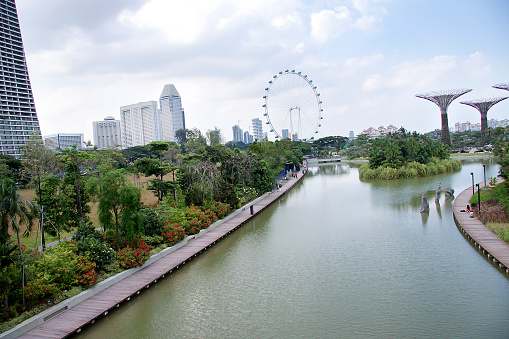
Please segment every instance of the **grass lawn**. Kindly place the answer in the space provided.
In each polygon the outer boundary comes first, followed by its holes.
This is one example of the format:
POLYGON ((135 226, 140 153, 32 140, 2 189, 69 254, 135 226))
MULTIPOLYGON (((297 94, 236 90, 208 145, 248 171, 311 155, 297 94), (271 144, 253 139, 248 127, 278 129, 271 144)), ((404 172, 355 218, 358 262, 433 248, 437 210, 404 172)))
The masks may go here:
POLYGON ((507 242, 509 242, 509 223, 501 223, 490 222, 486 223, 486 225, 489 229, 493 231, 498 237, 507 242))

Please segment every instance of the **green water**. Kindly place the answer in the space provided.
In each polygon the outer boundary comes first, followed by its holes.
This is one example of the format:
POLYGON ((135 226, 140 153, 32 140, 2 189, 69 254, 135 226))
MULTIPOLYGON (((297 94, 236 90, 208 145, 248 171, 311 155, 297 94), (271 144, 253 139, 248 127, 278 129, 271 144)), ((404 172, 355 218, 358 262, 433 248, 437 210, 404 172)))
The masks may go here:
MULTIPOLYGON (((482 162, 463 162, 462 172, 425 178, 384 182, 359 182, 357 167, 345 164, 312 167, 303 181, 284 198, 215 246, 187 264, 82 331, 76 338, 364 338, 368 337, 423 338, 509 338, 509 278, 489 262, 464 238, 455 226, 452 215, 452 201, 442 196, 438 205, 434 203, 435 190, 439 182, 460 192, 471 184, 470 172, 474 173, 476 181, 482 180, 483 173, 482 162), (420 198, 424 191, 431 205, 429 215, 419 214, 420 198)), ((499 167, 492 161, 485 160, 487 177, 496 176, 499 167)))

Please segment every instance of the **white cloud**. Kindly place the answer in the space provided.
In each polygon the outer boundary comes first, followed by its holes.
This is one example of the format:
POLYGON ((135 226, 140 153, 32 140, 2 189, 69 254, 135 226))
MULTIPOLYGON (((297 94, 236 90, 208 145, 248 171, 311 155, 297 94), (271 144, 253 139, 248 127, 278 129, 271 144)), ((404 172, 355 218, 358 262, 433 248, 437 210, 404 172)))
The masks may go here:
POLYGON ((365 91, 371 91, 376 90, 380 88, 383 82, 383 81, 382 77, 378 74, 373 74, 375 75, 370 75, 364 82, 362 85, 362 89, 365 91))
POLYGON ((492 67, 488 64, 487 64, 483 53, 478 51, 470 55, 467 59, 462 62, 461 67, 469 70, 472 74, 474 78, 480 78, 488 74, 493 72, 492 67))
POLYGON ((375 67, 378 63, 384 59, 384 56, 380 54, 374 54, 374 55, 358 58, 348 58, 344 63, 344 74, 350 75, 360 70, 372 67, 375 67))
POLYGON ((317 13, 311 13, 311 38, 318 43, 323 43, 331 38, 338 36, 352 28, 353 21, 351 17, 350 12, 346 6, 336 7, 334 10, 323 10, 317 13))
POLYGON ((381 21, 382 16, 386 13, 385 9, 376 7, 368 0, 351 0, 350 6, 336 6, 333 10, 325 9, 315 13, 311 13, 311 38, 318 43, 323 43, 328 40, 335 38, 351 30, 356 29, 366 31, 373 29, 376 23, 381 21))
POLYGON ((302 24, 302 20, 300 16, 297 12, 296 12, 283 16, 277 17, 272 20, 272 25, 277 28, 281 30, 289 29, 294 26, 301 26, 302 24))
POLYGON ((302 53, 304 52, 305 44, 302 42, 298 43, 294 48, 293 51, 296 53, 302 53))

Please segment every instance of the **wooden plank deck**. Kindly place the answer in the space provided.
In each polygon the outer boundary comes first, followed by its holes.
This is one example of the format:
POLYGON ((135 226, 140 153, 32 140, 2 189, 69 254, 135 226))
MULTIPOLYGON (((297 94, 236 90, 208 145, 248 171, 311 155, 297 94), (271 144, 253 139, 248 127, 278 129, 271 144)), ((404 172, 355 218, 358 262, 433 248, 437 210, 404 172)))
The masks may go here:
POLYGON ((246 208, 238 214, 211 230, 190 241, 185 245, 111 286, 69 309, 61 313, 22 335, 18 338, 64 338, 78 331, 83 327, 94 322, 96 318, 106 314, 109 310, 120 306, 123 301, 129 300, 131 296, 138 294, 144 289, 187 262, 242 225, 294 187, 303 175, 299 174, 298 179, 292 178, 278 191, 273 192, 253 206, 253 216, 250 212, 250 208, 246 208))
MULTIPOLYGON (((497 236, 489 229, 477 218, 471 218, 470 213, 460 211, 465 209, 472 195, 472 185, 458 195, 453 204, 453 214, 459 229, 468 239, 472 241, 475 247, 479 249, 480 252, 484 254, 497 265, 501 268, 506 270, 506 273, 509 273, 509 244, 504 241, 497 236)), ((481 188, 482 190, 483 183, 481 183, 481 188)), ((481 205, 481 214, 482 212, 482 203, 481 205)))

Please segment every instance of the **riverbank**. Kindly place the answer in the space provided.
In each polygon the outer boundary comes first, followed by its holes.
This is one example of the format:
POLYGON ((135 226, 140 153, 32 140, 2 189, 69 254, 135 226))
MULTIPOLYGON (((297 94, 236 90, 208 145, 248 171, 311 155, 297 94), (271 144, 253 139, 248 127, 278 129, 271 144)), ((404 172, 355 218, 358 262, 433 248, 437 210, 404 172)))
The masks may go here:
POLYGON ((109 310, 120 306, 122 302, 126 301, 168 274, 231 233, 288 192, 302 179, 303 175, 299 173, 298 177, 289 179, 281 189, 272 192, 266 193, 259 198, 235 211, 223 219, 218 221, 199 233, 188 237, 174 246, 166 249, 151 257, 143 266, 125 271, 98 284, 76 296, 61 303, 29 319, 12 329, 1 334, 0 338, 32 338, 36 337, 53 338, 61 338, 80 331, 83 326, 94 323, 96 318, 108 314, 109 310))
MULTIPOLYGON (((458 228, 472 243, 477 248, 479 252, 486 256, 491 261, 501 269, 505 270, 506 273, 509 274, 509 244, 507 243, 496 235, 477 218, 471 217, 470 213, 462 212, 469 203, 470 198, 473 196, 472 191, 472 185, 458 195, 453 204, 453 215, 458 228)), ((484 182, 479 183, 481 188, 484 187, 484 182)))

